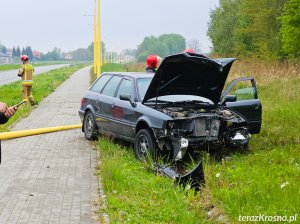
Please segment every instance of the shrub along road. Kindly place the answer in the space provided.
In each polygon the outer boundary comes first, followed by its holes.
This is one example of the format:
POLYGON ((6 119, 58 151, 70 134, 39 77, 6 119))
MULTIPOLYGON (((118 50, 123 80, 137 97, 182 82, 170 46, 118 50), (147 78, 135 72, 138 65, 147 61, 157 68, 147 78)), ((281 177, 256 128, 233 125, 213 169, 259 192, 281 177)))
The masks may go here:
MULTIPOLYGON (((98 200, 98 181, 96 176, 94 176, 95 171, 94 167, 97 165, 96 152, 85 138, 80 129, 66 131, 22 138, 4 141, 2 143, 2 163, 0 166, 0 223, 97 223, 97 215, 94 211, 98 209, 96 205, 98 200)), ((63 125, 76 124, 80 122, 77 112, 80 104, 80 99, 87 88, 89 84, 89 74, 90 66, 76 72, 66 81, 56 89, 56 91, 40 102, 38 108, 34 109, 29 116, 17 123, 12 130, 20 130, 63 125)))

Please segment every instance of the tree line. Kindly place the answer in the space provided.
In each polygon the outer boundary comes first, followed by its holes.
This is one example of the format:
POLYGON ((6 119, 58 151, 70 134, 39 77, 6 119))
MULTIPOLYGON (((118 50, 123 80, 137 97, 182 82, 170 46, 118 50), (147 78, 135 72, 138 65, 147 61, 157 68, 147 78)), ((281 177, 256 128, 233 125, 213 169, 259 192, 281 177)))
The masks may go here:
MULTIPOLYGON (((18 57, 18 58, 22 55, 28 55, 29 59, 32 60, 33 58, 33 54, 32 50, 30 46, 27 46, 25 49, 23 46, 22 51, 19 46, 15 47, 15 45, 12 50, 12 57, 18 57)), ((6 54, 7 54, 7 48, 5 46, 0 44, 0 52, 6 54)))
POLYGON ((211 11, 210 16, 210 20, 208 30, 208 35, 211 39, 213 44, 213 54, 228 56, 253 57, 268 59, 299 58, 300 54, 300 0, 220 0, 217 8, 211 11))
POLYGON ((145 37, 141 44, 139 45, 138 46, 136 53, 136 58, 138 62, 144 62, 149 54, 156 54, 160 56, 161 57, 165 57, 168 55, 175 54, 183 51, 186 47, 186 41, 184 37, 178 34, 164 34, 157 37, 153 36, 145 37))
MULTIPOLYGON (((151 36, 145 37, 141 44, 138 45, 137 49, 124 49, 121 53, 122 55, 126 55, 136 59, 139 62, 144 62, 147 56, 151 54, 156 54, 161 57, 165 57, 169 55, 178 53, 182 51, 187 48, 192 48, 196 51, 200 51, 200 45, 197 39, 186 41, 184 37, 178 34, 164 34, 157 37, 151 36)), ((72 60, 78 61, 82 60, 87 61, 92 61, 94 57, 94 44, 92 43, 86 48, 80 48, 75 50, 68 53, 63 53, 60 48, 55 48, 51 51, 44 54, 41 54, 39 58, 34 58, 31 47, 26 47, 21 50, 19 46, 13 48, 12 52, 12 56, 15 58, 19 57, 24 54, 28 55, 30 60, 51 61, 67 59, 72 60), (68 55, 71 57, 66 57, 68 55)), ((117 52, 108 52, 104 42, 102 42, 102 60, 109 58, 112 60, 112 58, 117 58, 117 52)), ((0 50, 6 51, 6 48, 4 46, 0 46, 0 50)))
POLYGON ((19 46, 15 47, 15 45, 12 50, 12 57, 20 57, 22 55, 27 55, 31 61, 33 58, 33 54, 32 50, 30 46, 27 46, 25 49, 23 46, 22 50, 23 51, 21 51, 19 46))

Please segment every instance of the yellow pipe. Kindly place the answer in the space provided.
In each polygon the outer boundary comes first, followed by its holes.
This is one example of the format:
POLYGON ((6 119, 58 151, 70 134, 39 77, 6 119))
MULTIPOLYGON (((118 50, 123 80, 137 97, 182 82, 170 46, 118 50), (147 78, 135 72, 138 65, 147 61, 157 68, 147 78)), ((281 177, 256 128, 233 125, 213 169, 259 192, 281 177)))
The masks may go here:
POLYGON ((54 127, 42 128, 38 129, 24 130, 9 132, 0 133, 0 140, 11 139, 16 138, 29 136, 34 135, 43 134, 53 132, 68 130, 72 129, 81 128, 82 126, 82 124, 78 124, 76 125, 60 126, 54 127))

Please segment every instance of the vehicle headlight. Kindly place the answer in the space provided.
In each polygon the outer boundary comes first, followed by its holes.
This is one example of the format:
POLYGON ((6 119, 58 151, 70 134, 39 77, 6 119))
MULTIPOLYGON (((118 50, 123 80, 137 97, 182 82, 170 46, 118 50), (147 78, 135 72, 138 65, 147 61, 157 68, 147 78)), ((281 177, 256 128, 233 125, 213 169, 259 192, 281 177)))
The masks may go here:
POLYGON ((171 121, 168 122, 168 127, 170 128, 174 128, 175 124, 175 122, 171 121))
POLYGON ((215 119, 211 121, 210 134, 212 136, 218 136, 220 127, 220 120, 215 119))

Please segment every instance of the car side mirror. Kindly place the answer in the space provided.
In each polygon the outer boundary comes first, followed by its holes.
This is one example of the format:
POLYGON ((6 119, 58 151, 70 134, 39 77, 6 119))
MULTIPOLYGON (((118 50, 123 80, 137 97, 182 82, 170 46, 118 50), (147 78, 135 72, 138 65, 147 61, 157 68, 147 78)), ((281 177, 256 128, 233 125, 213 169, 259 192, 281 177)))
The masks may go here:
POLYGON ((130 95, 126 94, 120 94, 119 98, 121 99, 119 100, 129 101, 131 103, 132 107, 136 107, 136 102, 135 102, 132 100, 130 95))
POLYGON ((235 102, 237 100, 237 96, 235 95, 227 95, 223 97, 222 102, 223 104, 227 102, 235 102))

